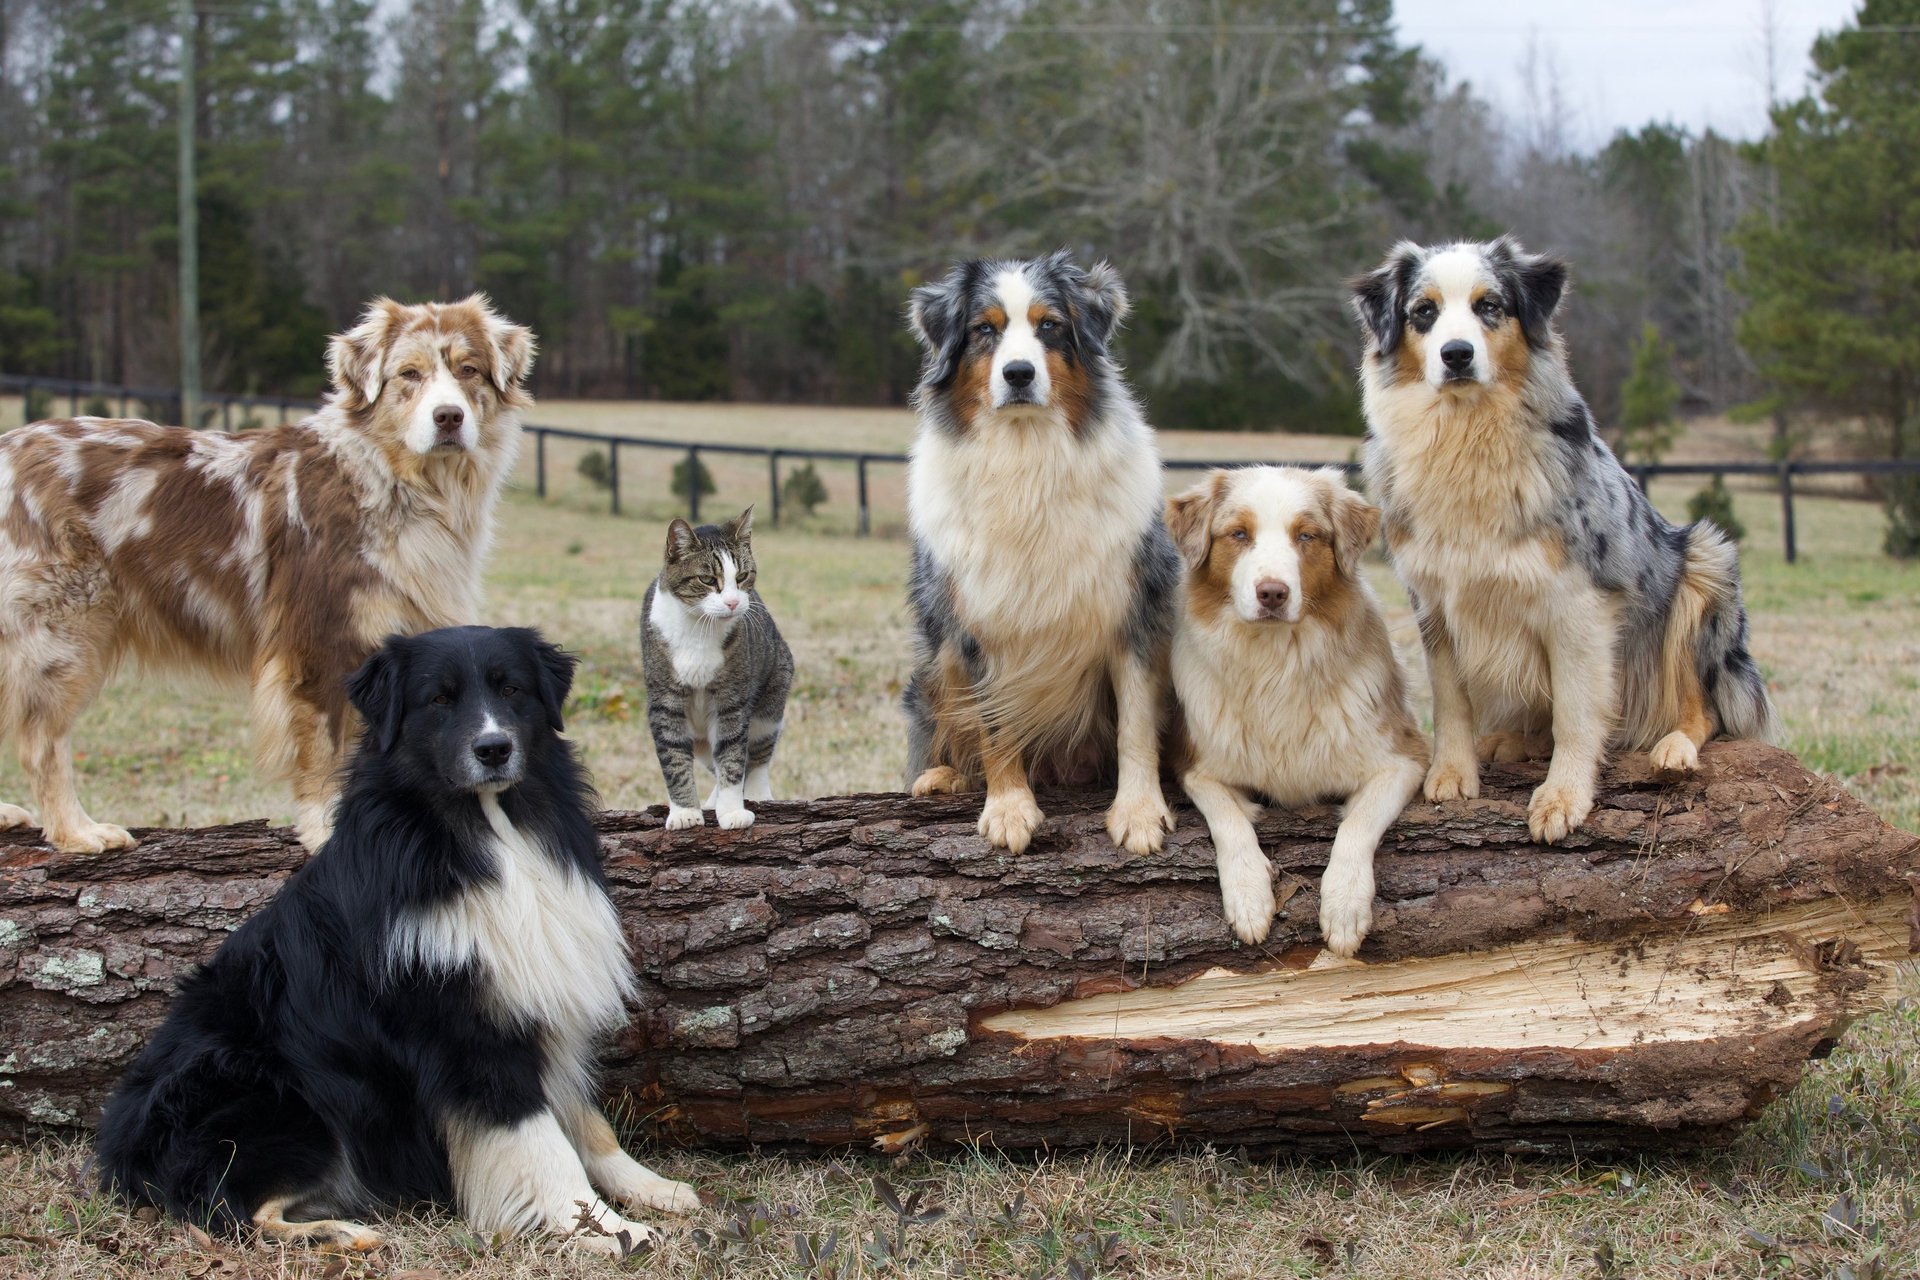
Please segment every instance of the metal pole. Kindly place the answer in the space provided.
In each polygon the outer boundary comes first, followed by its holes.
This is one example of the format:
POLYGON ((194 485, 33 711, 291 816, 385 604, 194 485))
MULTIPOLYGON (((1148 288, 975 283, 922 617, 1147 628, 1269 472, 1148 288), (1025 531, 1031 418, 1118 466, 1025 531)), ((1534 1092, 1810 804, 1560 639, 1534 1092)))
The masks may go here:
POLYGON ((779 453, 776 449, 768 453, 771 521, 776 528, 779 524, 781 515, 779 476, 778 465, 779 453))
POLYGON ((1782 502, 1784 546, 1785 559, 1789 565, 1797 562, 1797 545, 1792 477, 1793 465, 1792 460, 1782 460, 1779 469, 1779 483, 1782 502))
POLYGON ((543 430, 536 430, 536 462, 537 494, 542 500, 547 497, 546 439, 548 434, 543 430))
POLYGON ((861 455, 857 461, 858 517, 858 535, 867 536, 870 532, 870 515, 868 486, 867 455, 861 455))
POLYGON ((198 257, 195 140, 197 117, 197 96, 195 86, 196 52, 192 0, 178 0, 177 17, 180 42, 180 61, 178 123, 178 188, 181 391, 182 426, 199 427, 201 352, 198 316, 198 257))
POLYGON ((611 494, 611 513, 616 516, 620 514, 620 487, 618 441, 609 440, 609 475, 611 494))

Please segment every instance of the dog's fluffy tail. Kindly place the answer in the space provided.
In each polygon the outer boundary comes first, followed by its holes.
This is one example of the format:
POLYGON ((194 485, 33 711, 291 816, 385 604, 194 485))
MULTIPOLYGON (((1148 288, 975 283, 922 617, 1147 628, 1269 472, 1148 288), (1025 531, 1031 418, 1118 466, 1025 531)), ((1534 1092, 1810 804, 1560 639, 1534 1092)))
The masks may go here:
POLYGON ((1674 625, 1692 625, 1694 658, 1700 681, 1720 733, 1733 738, 1773 741, 1779 728, 1775 709, 1763 677, 1749 651, 1749 625, 1741 594, 1737 551, 1716 526, 1703 520, 1688 527, 1680 600, 1693 602, 1698 611, 1691 619, 1675 618, 1674 625))

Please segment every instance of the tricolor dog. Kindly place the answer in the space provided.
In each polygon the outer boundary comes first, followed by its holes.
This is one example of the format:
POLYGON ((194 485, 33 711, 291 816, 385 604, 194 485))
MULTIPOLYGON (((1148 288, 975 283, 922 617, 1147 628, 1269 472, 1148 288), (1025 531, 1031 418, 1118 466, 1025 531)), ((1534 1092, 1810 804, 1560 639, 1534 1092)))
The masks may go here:
POLYGON ((978 831, 994 845, 1023 851, 1043 819, 1029 780, 1069 781, 1118 776, 1106 828, 1115 842, 1133 853, 1160 849, 1172 819, 1158 780, 1168 647, 1179 561, 1163 525, 1161 467, 1153 436, 1107 347, 1129 305, 1118 276, 1105 262, 1084 270, 1064 252, 1031 261, 970 261, 913 294, 910 322, 926 353, 907 491, 913 558, 910 593, 917 624, 917 661, 905 696, 914 794, 986 788, 978 831))
POLYGON ((1435 749, 1424 792, 1431 801, 1478 795, 1478 758, 1517 759, 1551 749, 1551 765, 1530 802, 1529 830, 1542 843, 1562 840, 1585 820, 1592 806, 1597 772, 1608 744, 1649 751, 1655 769, 1684 774, 1698 767, 1698 747, 1716 734, 1768 738, 1776 720, 1764 681, 1750 655, 1736 550, 1711 523, 1674 527, 1657 512, 1601 439, 1568 370, 1564 345, 1552 322, 1568 277, 1565 264, 1505 240, 1428 247, 1403 242, 1377 270, 1353 282, 1354 305, 1367 339, 1360 374, 1369 433, 1365 456, 1366 483, 1383 508, 1388 554, 1415 603, 1434 690, 1435 749))
POLYGON ((462 627, 391 640, 351 678, 350 694, 366 725, 328 842, 182 986, 165 1020, 106 1105, 96 1150, 103 1188, 219 1232, 256 1228, 266 1240, 366 1250, 381 1238, 358 1218, 427 1201, 454 1208, 479 1234, 547 1232, 596 1251, 624 1254, 654 1233, 614 1207, 685 1212, 699 1205, 692 1188, 656 1175, 625 1154, 596 1102, 595 1059, 602 1040, 623 1023, 634 980, 624 935, 604 880, 590 783, 560 732, 574 661, 529 630, 462 627))
POLYGON ((1321 883, 1319 916, 1326 948, 1336 956, 1352 956, 1372 926, 1373 856, 1381 837, 1418 789, 1427 765, 1427 753, 1377 599, 1360 574, 1361 560, 1377 534, 1379 511, 1348 487, 1339 469, 1306 470, 1266 466, 1217 471, 1168 503, 1166 523, 1186 562, 1186 583, 1170 663, 1186 741, 1181 783, 1210 826, 1227 920, 1243 942, 1264 940, 1275 910, 1272 875, 1249 816, 1256 796, 1286 806, 1338 798, 1346 803, 1321 883))
MULTIPOLYGON (((263 771, 291 782, 300 833, 314 847, 324 839, 342 751, 354 731, 343 681, 386 635, 476 620, 497 495, 517 456, 535 340, 529 330, 503 320, 478 295, 450 305, 371 304, 358 326, 333 339, 328 356, 334 386, 319 413, 301 423, 233 435, 95 418, 41 422, 0 436, 0 736, 16 742, 48 844, 72 853, 131 846, 126 830, 88 817, 76 796, 70 740, 74 722, 125 658, 157 671, 192 670, 245 681, 251 686, 256 758, 263 771)), ((0 830, 31 823, 27 810, 0 803, 0 830)))

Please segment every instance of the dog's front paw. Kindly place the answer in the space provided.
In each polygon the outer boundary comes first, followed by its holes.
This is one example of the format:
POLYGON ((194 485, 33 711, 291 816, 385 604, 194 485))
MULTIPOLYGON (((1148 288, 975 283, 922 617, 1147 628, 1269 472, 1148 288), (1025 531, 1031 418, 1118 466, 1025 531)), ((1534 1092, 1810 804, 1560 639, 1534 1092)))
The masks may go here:
POLYGON ((1549 779, 1533 792, 1529 807, 1529 828, 1532 838, 1539 843, 1550 844, 1563 840, 1585 820, 1591 811, 1593 799, 1591 786, 1574 786, 1549 779))
POLYGON ((0 831, 8 830, 33 825, 31 816, 27 810, 16 805, 0 803, 0 831))
POLYGON ((915 796, 956 793, 964 790, 964 777, 956 770, 944 764, 927 768, 912 783, 911 794, 915 796))
POLYGON ((1330 864, 1322 879, 1319 917, 1325 949, 1343 960, 1355 953, 1372 927, 1372 910, 1375 884, 1370 868, 1363 866, 1345 869, 1330 864))
POLYGON ((697 1212, 701 1207, 700 1195, 690 1184, 660 1177, 636 1163, 634 1175, 613 1194, 620 1204, 627 1208, 644 1208, 681 1215, 697 1212))
POLYGON ((1674 731, 1659 741, 1652 750, 1650 758, 1653 769, 1659 773, 1688 774, 1696 772, 1700 766, 1697 747, 1684 732, 1674 731))
POLYGON ((681 830, 703 826, 705 821, 703 812, 699 808, 670 805, 665 825, 668 830, 681 830))
POLYGON ((131 849, 137 845, 135 838, 123 828, 111 824, 90 822, 71 829, 45 832, 46 842, 59 851, 69 853, 100 853, 109 851, 131 849))
POLYGON ((1250 945, 1262 942, 1269 933, 1276 908, 1270 862, 1256 852, 1222 860, 1219 873, 1224 915, 1237 938, 1250 945))
POLYGON ((654 1228, 604 1210, 591 1214, 583 1207, 577 1227, 567 1237, 563 1247, 588 1253, 624 1258, 644 1249, 657 1245, 662 1237, 654 1228))
POLYGON ((1024 852, 1031 842, 1031 837, 1043 819, 1043 815, 1030 791, 1020 790, 989 794, 979 819, 978 832, 992 845, 1005 848, 1016 854, 1024 852))
POLYGON ((1165 833, 1173 828, 1173 816, 1162 795, 1156 791, 1150 794, 1122 799, 1118 796, 1106 815, 1106 829, 1115 845, 1134 855, 1143 855, 1160 851, 1164 846, 1165 833))
POLYGON ((1437 759, 1427 774, 1424 791, 1427 800, 1435 803, 1459 799, 1477 798, 1480 792, 1477 762, 1457 762, 1437 759))
POLYGON ((730 830, 741 830, 752 826, 755 820, 755 814, 749 809, 743 807, 735 809, 716 810, 716 821, 720 828, 730 830))

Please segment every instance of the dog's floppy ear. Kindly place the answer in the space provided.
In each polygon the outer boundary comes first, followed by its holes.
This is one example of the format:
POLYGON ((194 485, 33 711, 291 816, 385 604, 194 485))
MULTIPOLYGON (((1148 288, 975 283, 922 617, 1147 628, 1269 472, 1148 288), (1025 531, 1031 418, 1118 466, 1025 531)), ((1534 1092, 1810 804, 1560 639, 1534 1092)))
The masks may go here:
POLYGON ((483 293, 474 293, 464 303, 476 307, 483 315, 486 334, 491 347, 492 381, 503 396, 511 397, 520 390, 532 367, 537 350, 537 339, 529 328, 509 321, 494 310, 489 297, 483 293))
POLYGON ((1563 260, 1547 255, 1529 254, 1512 236, 1503 236, 1490 246, 1489 257, 1513 301, 1515 315, 1530 346, 1538 349, 1546 345, 1551 331, 1551 321, 1566 287, 1569 269, 1563 260))
POLYGON ((1422 252, 1412 241, 1402 241, 1392 249, 1380 267, 1348 282, 1353 295, 1351 302, 1355 314, 1367 334, 1372 338, 1376 354, 1385 358, 1396 351, 1403 335, 1407 293, 1422 252))
POLYGON ((936 390, 943 389, 953 381, 967 338, 966 304, 971 281, 978 270, 977 262, 958 266, 941 282, 920 286, 912 291, 909 307, 910 326, 926 353, 921 385, 936 390))
POLYGON ((540 636, 537 631, 528 630, 526 633, 531 639, 539 667, 539 697, 555 731, 564 730, 563 710, 579 660, 540 636))
POLYGON ((670 562, 678 559, 695 545, 696 539, 692 526, 684 519, 676 517, 671 521, 667 533, 665 559, 670 562))
POLYGON ((1103 260, 1083 273, 1084 296, 1078 326, 1079 335, 1085 344, 1100 354, 1104 354, 1114 333, 1131 309, 1131 303, 1118 271, 1107 261, 1103 260))
POLYGON ((346 408, 351 411, 371 406, 378 398, 383 385, 383 369, 387 348, 405 311, 402 304, 383 296, 369 303, 356 327, 331 338, 327 358, 331 380, 341 395, 346 408))
POLYGON ((1336 567, 1341 574, 1350 579, 1357 577, 1362 560, 1379 533, 1381 510, 1347 485, 1345 473, 1337 468, 1325 468, 1317 474, 1327 487, 1336 567))
POLYGON ((346 688, 350 702, 361 716, 379 752, 383 754, 391 751, 398 741, 404 716, 404 687, 409 655, 405 637, 393 634, 347 679, 346 688))
POLYGON ((1169 499, 1165 511, 1165 523, 1169 533, 1190 569, 1197 569, 1205 564, 1209 556, 1212 542, 1211 531, 1212 518, 1219 498, 1224 490, 1227 474, 1224 470, 1216 470, 1198 485, 1169 499))

